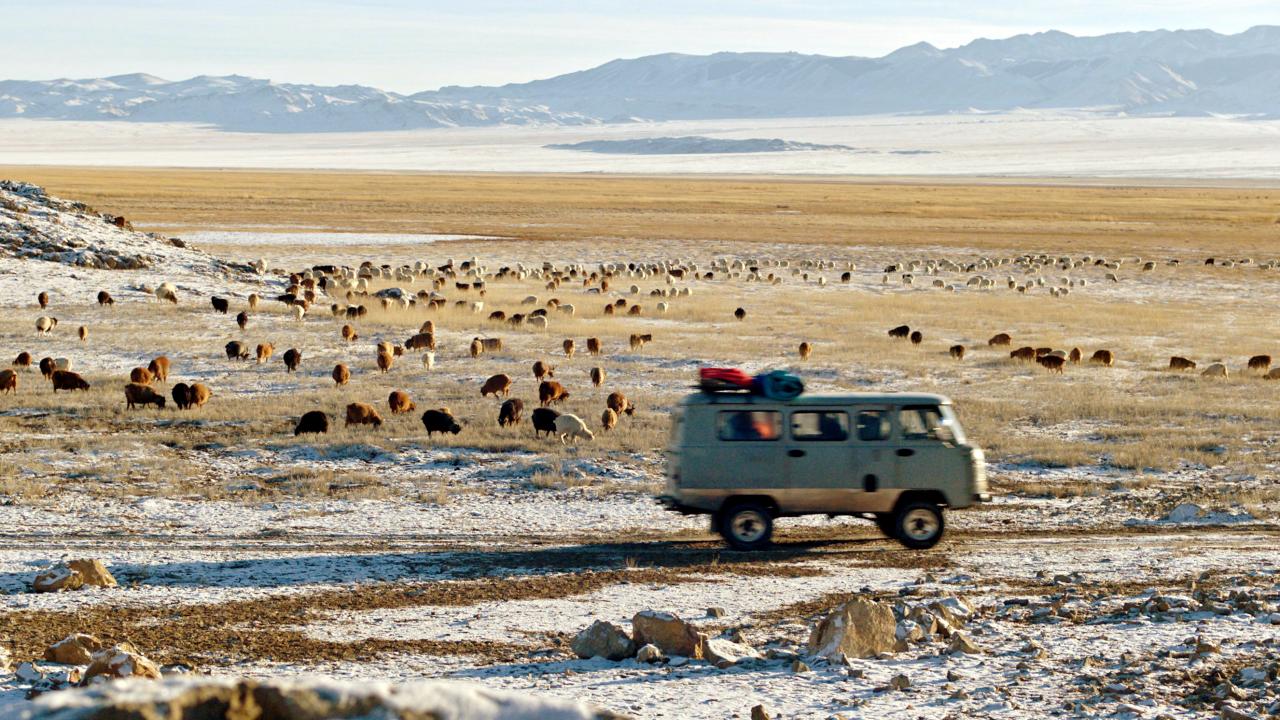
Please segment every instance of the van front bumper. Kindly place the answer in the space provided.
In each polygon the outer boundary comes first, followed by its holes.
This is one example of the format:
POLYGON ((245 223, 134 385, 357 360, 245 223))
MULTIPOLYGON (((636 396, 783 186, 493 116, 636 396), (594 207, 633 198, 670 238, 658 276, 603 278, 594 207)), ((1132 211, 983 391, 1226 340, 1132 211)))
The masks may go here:
POLYGON ((661 495, 654 498, 667 510, 677 512, 684 515, 693 515, 708 514, 707 510, 698 508, 684 504, 676 497, 669 495, 661 495))
POLYGON ((974 502, 990 502, 993 496, 989 493, 978 493, 973 496, 974 502))

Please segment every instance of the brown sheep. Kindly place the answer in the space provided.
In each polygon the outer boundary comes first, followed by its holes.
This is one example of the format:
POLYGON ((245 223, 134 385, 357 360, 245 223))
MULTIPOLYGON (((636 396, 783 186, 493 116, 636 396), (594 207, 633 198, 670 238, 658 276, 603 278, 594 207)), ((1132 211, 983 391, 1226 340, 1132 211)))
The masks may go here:
POLYGON ((416 410, 416 405, 407 392, 396 390, 390 393, 388 399, 389 408, 392 414, 400 414, 416 410))
POLYGON ((126 405, 127 409, 133 409, 139 405, 154 405, 159 409, 165 408, 165 398, 146 385, 135 383, 130 383, 125 386, 126 405))
POLYGON ((53 374, 57 369, 55 360, 51 357, 45 357, 40 360, 39 367, 42 375, 46 380, 51 379, 53 374))
POLYGON ((379 352, 377 355, 376 363, 379 370, 383 373, 389 372, 394 362, 394 354, 392 353, 379 352))
POLYGON ((615 314, 615 306, 611 303, 604 306, 603 313, 611 316, 615 314))
POLYGON ((1012 341, 1011 335, 1007 333, 998 333, 990 338, 988 342, 988 346, 1006 346, 1011 345, 1012 341))
POLYGON ((479 338, 482 344, 485 352, 499 352, 503 350, 503 342, 501 338, 479 338))
POLYGON ((1035 350, 1035 357, 1038 359, 1045 356, 1052 354, 1054 352, 1053 348, 1049 347, 1036 347, 1035 350))
POLYGON ((575 341, 572 339, 565 339, 562 344, 564 353, 568 358, 574 357, 575 351, 575 341))
POLYGON ((1101 349, 1094 352, 1092 356, 1090 357, 1089 362, 1093 364, 1099 364, 1108 367, 1114 366, 1114 355, 1111 350, 1101 349))
POLYGON ((247 298, 247 303, 248 307, 252 310, 257 308, 260 298, 260 296, 256 293, 250 293, 247 298))
POLYGON ((812 351, 812 344, 806 341, 800 343, 798 350, 800 359, 803 360, 807 360, 810 358, 812 351))
POLYGON ((1064 358, 1054 355, 1047 355, 1039 358, 1035 361, 1051 372, 1062 373, 1066 362, 1064 358))
POLYGON ((430 333, 434 334, 435 330, 435 324, 433 320, 427 319, 429 320, 424 321, 420 327, 419 333, 430 333))
POLYGON ((289 348, 283 355, 283 360, 289 373, 297 370, 300 365, 302 358, 301 352, 295 348, 289 348))
POLYGON ((130 382, 142 385, 149 385, 153 382, 154 378, 152 374, 147 368, 139 367, 134 367, 130 373, 130 382))
POLYGON ((484 351, 484 346, 477 337, 471 343, 469 349, 470 355, 473 359, 479 357, 484 351))
POLYGON ((436 350, 436 342, 433 332, 421 332, 408 339, 405 343, 405 347, 412 350, 422 349, 427 350, 436 350))
POLYGON ((29 352, 23 351, 18 354, 12 364, 15 366, 26 369, 30 368, 33 362, 32 356, 29 352))
POLYGON ((248 346, 239 341, 230 341, 224 347, 225 353, 228 360, 247 360, 249 356, 248 346))
POLYGON ((601 418, 602 427, 606 432, 614 429, 618 421, 618 415, 612 408, 606 408, 603 412, 601 418))
POLYGON ((171 394, 176 406, 179 410, 189 409, 190 405, 189 393, 190 389, 187 384, 180 382, 174 385, 171 390, 171 394))
POLYGON ((210 389, 202 383, 194 383, 189 387, 187 395, 188 399, 188 407, 201 407, 211 398, 212 394, 210 389))
POLYGON ((1171 371, 1177 371, 1192 370, 1196 369, 1197 365, 1195 362, 1180 356, 1172 356, 1170 359, 1168 369, 1171 371))
POLYGON ((242 311, 236 315, 236 322, 239 328, 243 331, 247 326, 249 317, 248 312, 242 311))
POLYGON ((620 415, 624 413, 629 416, 633 415, 635 411, 635 407, 633 403, 626 398, 625 394, 620 391, 614 391, 607 397, 606 402, 607 407, 613 410, 620 415))
POLYGON ((603 367, 592 367, 590 371, 590 377, 593 385, 597 387, 602 385, 606 377, 606 373, 603 367))
POLYGON ((352 325, 348 324, 344 324, 341 329, 340 333, 343 340, 347 342, 353 342, 359 339, 358 333, 352 325))
POLYGON ((637 304, 631 306, 628 311, 628 315, 633 316, 638 316, 642 314, 642 306, 637 304))
POLYGON ((949 353, 951 357, 957 360, 963 360, 966 352, 965 346, 961 344, 950 346, 949 353))
POLYGON ((272 343, 261 343, 256 346, 256 362, 259 364, 263 364, 269 361, 269 359, 274 355, 274 347, 272 343))
POLYGON ((79 374, 71 371, 61 370, 55 370, 51 375, 54 394, 59 390, 75 391, 76 390, 88 391, 90 387, 89 383, 82 378, 79 374))
POLYGON ((49 304, 49 293, 43 291, 38 294, 37 298, 38 304, 41 309, 47 308, 49 304))
POLYGON ((1036 359, 1036 352, 1035 348, 1029 347, 1023 347, 1010 352, 1010 358, 1015 360, 1024 361, 1031 361, 1036 359))
POLYGON ((512 379, 506 374, 496 374, 487 379, 482 385, 481 392, 482 397, 492 394, 496 398, 500 396, 509 396, 512 383, 512 379))
POLYGON ((602 346, 599 338, 592 337, 587 339, 587 348, 590 355, 595 356, 600 356, 602 353, 602 346))
POLYGON ((329 432, 329 418, 324 412, 317 410, 313 410, 302 415, 294 431, 295 437, 304 433, 320 434, 329 432))
POLYGON ((170 367, 170 360, 165 356, 161 355, 153 359, 149 364, 147 368, 156 381, 167 382, 167 378, 170 367))
POLYGON ((522 400, 513 398, 505 401, 501 404, 498 420, 499 427, 514 426, 520 424, 522 420, 522 415, 524 408, 524 404, 522 400))
POLYGON ((107 291, 103 290, 98 292, 97 297, 97 301, 100 306, 113 305, 115 301, 107 291))
POLYGON ((922 343, 923 339, 923 335, 921 331, 916 330, 911 333, 909 337, 910 342, 914 345, 918 345, 922 343))
POLYGON ((211 304, 215 311, 221 314, 226 314, 229 309, 229 302, 227 299, 215 296, 211 296, 211 304))
POLYGON ((347 405, 346 410, 345 426, 358 425, 373 425, 376 427, 380 427, 383 421, 380 415, 374 407, 366 403, 355 402, 347 405))
POLYGON ((1248 361, 1247 366, 1249 370, 1268 371, 1272 363, 1272 357, 1269 355, 1254 355, 1248 361))
POLYGON ((904 339, 908 338, 911 332, 910 327, 906 325, 900 325, 889 330, 888 334, 891 338, 904 339))
POLYGON ((430 409, 424 412, 421 419, 430 439, 434 432, 459 434, 462 428, 451 413, 448 407, 437 409, 430 409))
POLYGON ((533 374, 536 380, 540 381, 546 378, 554 377, 554 367, 540 360, 534 363, 532 367, 533 374))
POLYGON ((567 399, 570 395, 568 391, 557 381, 543 381, 539 386, 539 396, 540 404, 544 407, 567 399))
POLYGON ((1280 368, 1273 368, 1264 375, 1264 379, 1269 380, 1273 380, 1280 379, 1280 368))
POLYGON ((350 372, 348 367, 343 363, 336 364, 331 373, 331 376, 337 385, 342 386, 348 384, 350 377, 350 372))
POLYGON ((16 393, 18 382, 17 372, 11 369, 0 370, 0 392, 9 392, 16 393))
POLYGON ((1083 354, 1080 348, 1074 346, 1069 353, 1068 356, 1069 361, 1074 364, 1079 364, 1083 358, 1083 354))

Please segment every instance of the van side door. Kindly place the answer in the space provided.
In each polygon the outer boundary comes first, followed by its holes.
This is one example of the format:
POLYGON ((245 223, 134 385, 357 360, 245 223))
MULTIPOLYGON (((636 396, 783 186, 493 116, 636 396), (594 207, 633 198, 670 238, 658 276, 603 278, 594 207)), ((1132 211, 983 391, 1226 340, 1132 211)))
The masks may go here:
POLYGON ((859 512, 881 513, 890 511, 897 499, 899 492, 896 488, 897 459, 895 452, 892 407, 885 405, 853 407, 854 420, 852 437, 856 472, 855 483, 862 493, 859 497, 859 512))
POLYGON ((949 429, 944 425, 941 410, 937 405, 904 405, 898 409, 896 418, 897 430, 894 453, 897 465, 895 486, 905 489, 916 488, 937 488, 949 482, 959 473, 963 476, 968 468, 961 461, 962 454, 957 450, 949 429))
POLYGON ((789 409, 786 448, 788 488, 784 505, 786 511, 803 512, 846 512, 851 500, 850 495, 861 492, 856 484, 853 463, 853 454, 850 444, 850 416, 845 408, 805 408, 789 409))
POLYGON ((786 469, 782 438, 782 411, 775 409, 735 408, 716 411, 713 446, 704 469, 705 487, 733 490, 769 490, 786 488, 786 469))

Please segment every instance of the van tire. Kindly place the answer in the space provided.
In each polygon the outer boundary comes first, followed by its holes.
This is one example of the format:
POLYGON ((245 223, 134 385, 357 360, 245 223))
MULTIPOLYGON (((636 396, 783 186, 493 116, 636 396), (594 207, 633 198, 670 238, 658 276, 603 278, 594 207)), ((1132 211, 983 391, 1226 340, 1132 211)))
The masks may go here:
POLYGON ((916 501, 901 504, 894 512, 892 525, 893 537, 907 548, 921 550, 932 548, 942 539, 945 529, 945 523, 942 508, 935 503, 926 501, 916 501))
POLYGON ((762 550, 771 544, 773 520, 771 510, 762 503, 751 501, 743 501, 720 510, 719 532, 732 548, 737 550, 746 551, 762 550))

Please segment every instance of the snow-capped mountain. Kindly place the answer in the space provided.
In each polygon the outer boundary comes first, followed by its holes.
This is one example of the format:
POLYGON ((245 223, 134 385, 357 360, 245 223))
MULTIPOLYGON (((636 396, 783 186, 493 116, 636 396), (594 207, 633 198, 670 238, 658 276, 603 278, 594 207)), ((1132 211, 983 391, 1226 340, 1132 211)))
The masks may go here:
POLYGON ((239 131, 292 132, 358 131, 514 124, 581 124, 646 120, 827 116, 885 113, 935 113, 1012 110, 1018 108, 1084 108, 1146 114, 1213 114, 1280 115, 1280 26, 1260 26, 1232 36, 1207 30, 1135 32, 1083 38, 1052 31, 997 40, 979 39, 959 48, 939 49, 922 42, 878 58, 838 57, 792 53, 720 53, 704 56, 670 54, 615 60, 594 68, 538 81, 494 87, 447 87, 410 96, 354 85, 332 87, 279 83, 239 76, 197 77, 175 83, 142 73, 87 80, 0 81, 0 117, 193 122, 239 131))

